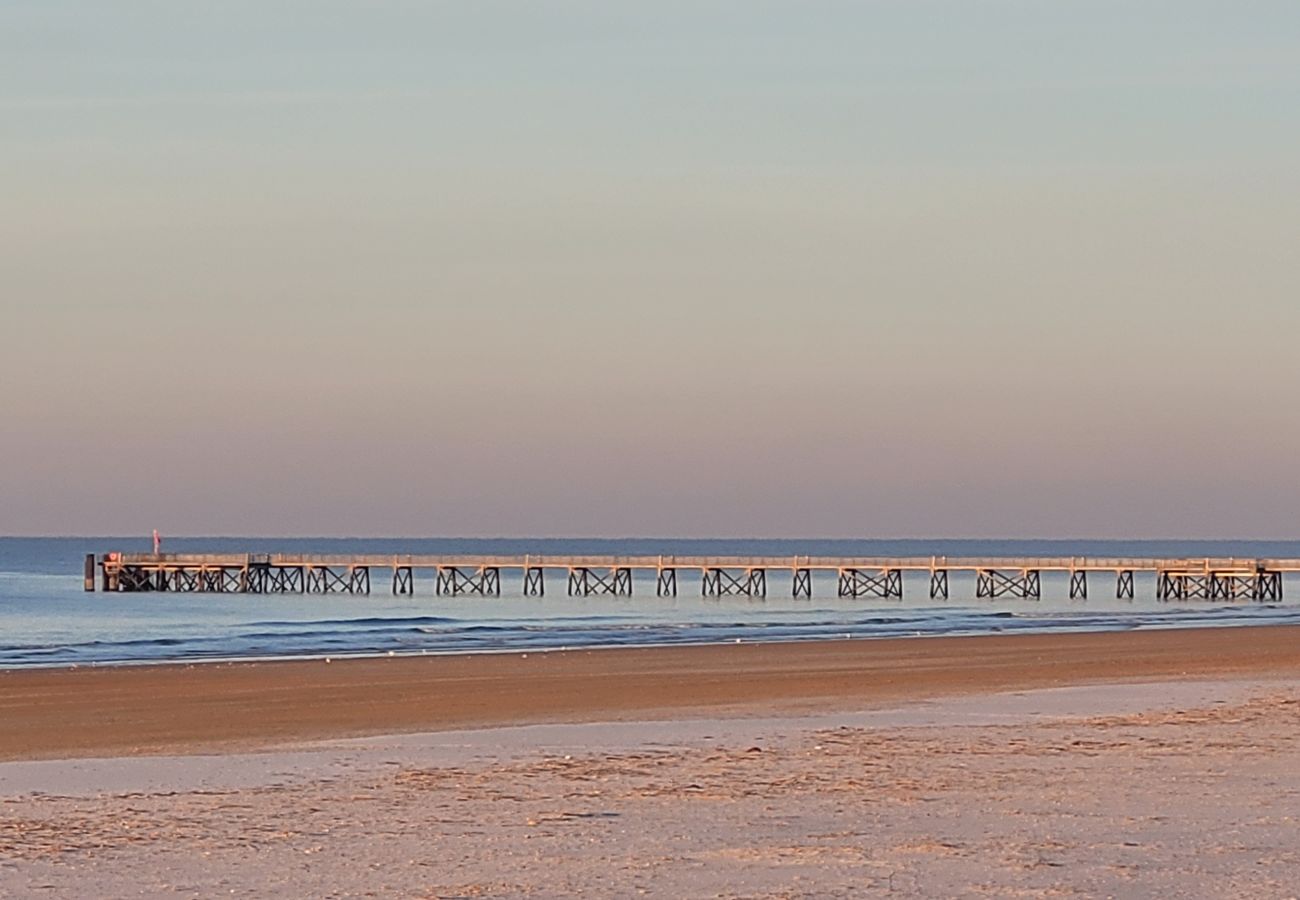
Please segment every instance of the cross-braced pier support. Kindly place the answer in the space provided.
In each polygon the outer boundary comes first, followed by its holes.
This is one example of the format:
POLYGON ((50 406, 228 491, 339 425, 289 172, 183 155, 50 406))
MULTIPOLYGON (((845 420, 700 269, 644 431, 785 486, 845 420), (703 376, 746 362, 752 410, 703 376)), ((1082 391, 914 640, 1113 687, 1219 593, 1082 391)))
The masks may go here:
POLYGON ((620 567, 602 571, 584 567, 570 568, 568 579, 568 595, 573 596, 606 595, 632 597, 632 582, 631 569, 620 567))
POLYGON ((370 566, 351 566, 339 568, 329 566, 273 567, 268 568, 267 592, 300 593, 332 593, 369 594, 371 587, 370 566))
POLYGON ((164 570, 159 572, 164 590, 174 592, 199 592, 205 589, 206 573, 201 569, 183 569, 164 570))
POLYGON ((244 577, 244 572, 242 568, 224 566, 207 570, 204 580, 207 590, 222 593, 237 593, 243 591, 244 577))
POLYGON ((1256 599, 1259 592, 1259 586, 1257 573, 1232 573, 1212 573, 1210 581, 1210 599, 1234 600, 1239 599, 1256 599))
POLYGON ((476 569, 469 569, 457 566, 439 566, 437 570, 435 589, 437 595, 455 596, 472 595, 500 597, 500 570, 496 567, 483 566, 476 569))
POLYGON ((111 582, 113 589, 124 592, 148 592, 161 589, 155 572, 141 566, 124 565, 117 569, 115 581, 111 582))
POLYGON ((220 567, 208 572, 208 579, 209 590, 224 593, 236 593, 243 592, 244 574, 242 568, 228 567, 220 567))
POLYGON ((1252 571, 1186 571, 1166 570, 1158 572, 1157 589, 1157 598, 1163 600, 1192 600, 1196 599, 1215 600, 1282 600, 1282 573, 1262 570, 1252 571))
POLYGON ((1024 570, 1009 572, 987 569, 977 570, 977 585, 976 594, 977 598, 994 599, 1004 597, 1012 597, 1037 600, 1041 599, 1041 583, 1039 570, 1024 570))
POLYGON ((838 596, 856 598, 871 597, 887 599, 894 598, 901 599, 903 595, 903 583, 901 569, 883 569, 877 573, 851 568, 839 569, 838 588, 838 596))
MULTIPOLYGON (((326 566, 310 566, 305 569, 305 592, 323 594, 349 592, 351 588, 351 571, 347 569, 337 569, 326 566)), ((268 592, 281 592, 277 586, 280 582, 277 573, 285 571, 273 566, 268 572, 268 592)))
POLYGON ((1206 572, 1162 570, 1158 573, 1156 597, 1160 600, 1210 599, 1212 588, 1212 575, 1206 572))
POLYGON ((812 599, 812 577, 811 570, 807 568, 797 568, 793 570, 792 585, 792 596, 796 599, 801 598, 812 599))
POLYGON ((181 567, 169 569, 160 569, 150 580, 153 589, 166 592, 191 593, 237 593, 242 591, 242 569, 236 567, 214 566, 201 566, 199 567, 181 567))
POLYGON ((949 586, 948 571, 943 569, 939 569, 930 571, 930 584, 929 593, 930 599, 938 599, 949 600, 949 586))
POLYGON ((1088 587, 1087 574, 1086 570, 1075 570, 1070 573, 1070 599, 1087 599, 1088 595, 1088 587))
POLYGON ((414 578, 413 569, 408 566, 394 566, 392 577, 392 594, 397 595, 414 595, 414 578))
POLYGON ((257 594, 266 593, 269 577, 267 564, 253 562, 242 570, 243 586, 243 592, 257 594))
POLYGON ((1133 600, 1135 595, 1134 586, 1134 573, 1130 570, 1122 570, 1117 572, 1116 589, 1116 599, 1124 599, 1133 600))
POLYGON ((1283 601, 1283 584, 1281 572, 1264 571, 1260 570, 1257 575, 1257 591, 1254 599, 1265 601, 1283 601))
POLYGON ((522 592, 524 596, 531 596, 540 597, 544 596, 545 590, 544 571, 541 567, 529 566, 524 569, 522 592))
POLYGON ((657 570, 656 585, 656 595, 660 597, 677 597, 677 574, 675 568, 661 568, 657 570))
POLYGON ((707 568, 703 570, 701 588, 704 597, 733 595, 766 598, 766 570, 761 568, 750 568, 738 573, 722 568, 707 568))
POLYGON ((309 583, 312 572, 329 572, 333 575, 332 569, 307 569, 297 566, 271 566, 266 569, 265 593, 289 593, 332 592, 334 583, 345 584, 341 575, 335 580, 324 579, 320 583, 320 589, 313 591, 313 585, 309 583))

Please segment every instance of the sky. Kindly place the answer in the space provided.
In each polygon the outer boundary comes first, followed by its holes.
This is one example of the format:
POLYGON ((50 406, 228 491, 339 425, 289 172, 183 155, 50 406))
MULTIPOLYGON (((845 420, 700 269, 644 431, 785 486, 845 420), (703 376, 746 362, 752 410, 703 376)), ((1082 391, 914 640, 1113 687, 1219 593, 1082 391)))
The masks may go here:
POLYGON ((1300 6, 1292 2, 917 1, 447 2, 6 0, 0 21, 0 534, 173 534, 467 536, 1300 538, 1300 6))

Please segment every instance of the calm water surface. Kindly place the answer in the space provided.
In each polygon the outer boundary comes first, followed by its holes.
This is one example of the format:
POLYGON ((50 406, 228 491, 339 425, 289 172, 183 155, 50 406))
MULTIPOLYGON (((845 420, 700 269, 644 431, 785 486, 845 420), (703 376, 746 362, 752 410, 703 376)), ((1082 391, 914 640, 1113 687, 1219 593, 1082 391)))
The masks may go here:
MULTIPOLYGON (((808 640, 841 638, 1300 623, 1300 604, 1160 603, 1154 599, 1154 577, 1137 575, 1136 600, 1116 601, 1112 576, 1096 575, 1090 579, 1090 600, 1068 600, 1068 577, 1043 575, 1043 600, 975 600, 974 577, 951 576, 950 601, 929 600, 927 573, 905 578, 905 600, 836 598, 834 574, 814 579, 814 599, 791 599, 787 573, 769 572, 769 598, 700 598, 697 576, 679 572, 679 598, 656 598, 653 575, 636 579, 632 598, 567 598, 563 576, 548 579, 544 598, 522 597, 516 573, 502 573, 503 597, 435 597, 432 575, 417 576, 416 596, 391 597, 384 576, 375 579, 373 595, 85 594, 81 574, 84 554, 110 551, 149 552, 148 538, 0 538, 0 668, 199 660, 540 650, 568 647, 808 640)), ((296 539, 191 538, 166 541, 169 552, 263 552, 368 553, 828 555, 1300 557, 1300 542, 909 541, 296 539)), ((1288 577, 1284 595, 1300 597, 1300 582, 1288 577)))

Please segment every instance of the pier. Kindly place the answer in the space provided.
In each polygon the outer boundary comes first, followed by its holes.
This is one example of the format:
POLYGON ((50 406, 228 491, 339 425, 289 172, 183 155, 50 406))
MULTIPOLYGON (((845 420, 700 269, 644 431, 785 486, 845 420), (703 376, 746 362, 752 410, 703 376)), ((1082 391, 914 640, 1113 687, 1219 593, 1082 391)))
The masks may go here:
POLYGON ((976 599, 1042 599, 1042 575, 1068 576, 1070 599, 1088 599, 1091 581, 1110 580, 1116 599, 1135 599, 1135 574, 1153 575, 1156 599, 1167 601, 1282 601, 1284 574, 1300 572, 1300 559, 1019 558, 739 556, 443 556, 439 555, 147 554, 109 553, 85 557, 85 590, 115 592, 152 592, 274 594, 371 594, 373 583, 387 583, 393 595, 415 595, 418 581, 431 584, 434 595, 500 597, 504 578, 520 583, 522 596, 544 597, 548 574, 564 581, 568 596, 632 596, 635 572, 653 578, 656 596, 677 597, 679 586, 694 579, 703 597, 740 596, 763 599, 784 580, 791 597, 812 599, 815 574, 834 575, 836 595, 845 598, 903 599, 905 573, 928 576, 929 599, 950 600, 950 573, 974 576, 976 599))

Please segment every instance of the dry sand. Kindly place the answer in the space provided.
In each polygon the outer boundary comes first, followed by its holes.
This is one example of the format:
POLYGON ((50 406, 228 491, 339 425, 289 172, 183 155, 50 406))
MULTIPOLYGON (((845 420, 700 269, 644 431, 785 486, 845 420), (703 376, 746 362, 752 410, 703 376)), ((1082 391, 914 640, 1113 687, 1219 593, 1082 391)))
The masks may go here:
POLYGON ((663 896, 667 897, 1082 896, 1293 897, 1300 882, 1300 637, 1294 628, 1252 628, 1218 631, 922 640, 771 647, 701 648, 516 657, 5 674, 0 679, 0 714, 37 735, 3 737, 6 755, 31 759, 0 764, 0 896, 663 896), (210 740, 276 744, 275 749, 207 755, 128 756, 169 747, 194 755, 210 740), (69 756, 102 751, 115 758, 57 760, 60 714, 69 756), (361 696, 379 697, 369 716, 350 708, 349 678, 361 696), (449 729, 511 721, 588 723, 449 729), (92 722, 109 731, 97 741, 75 734, 92 722), (435 733, 378 735, 385 721, 403 730, 435 733), (281 707, 308 701, 311 714, 281 707))

